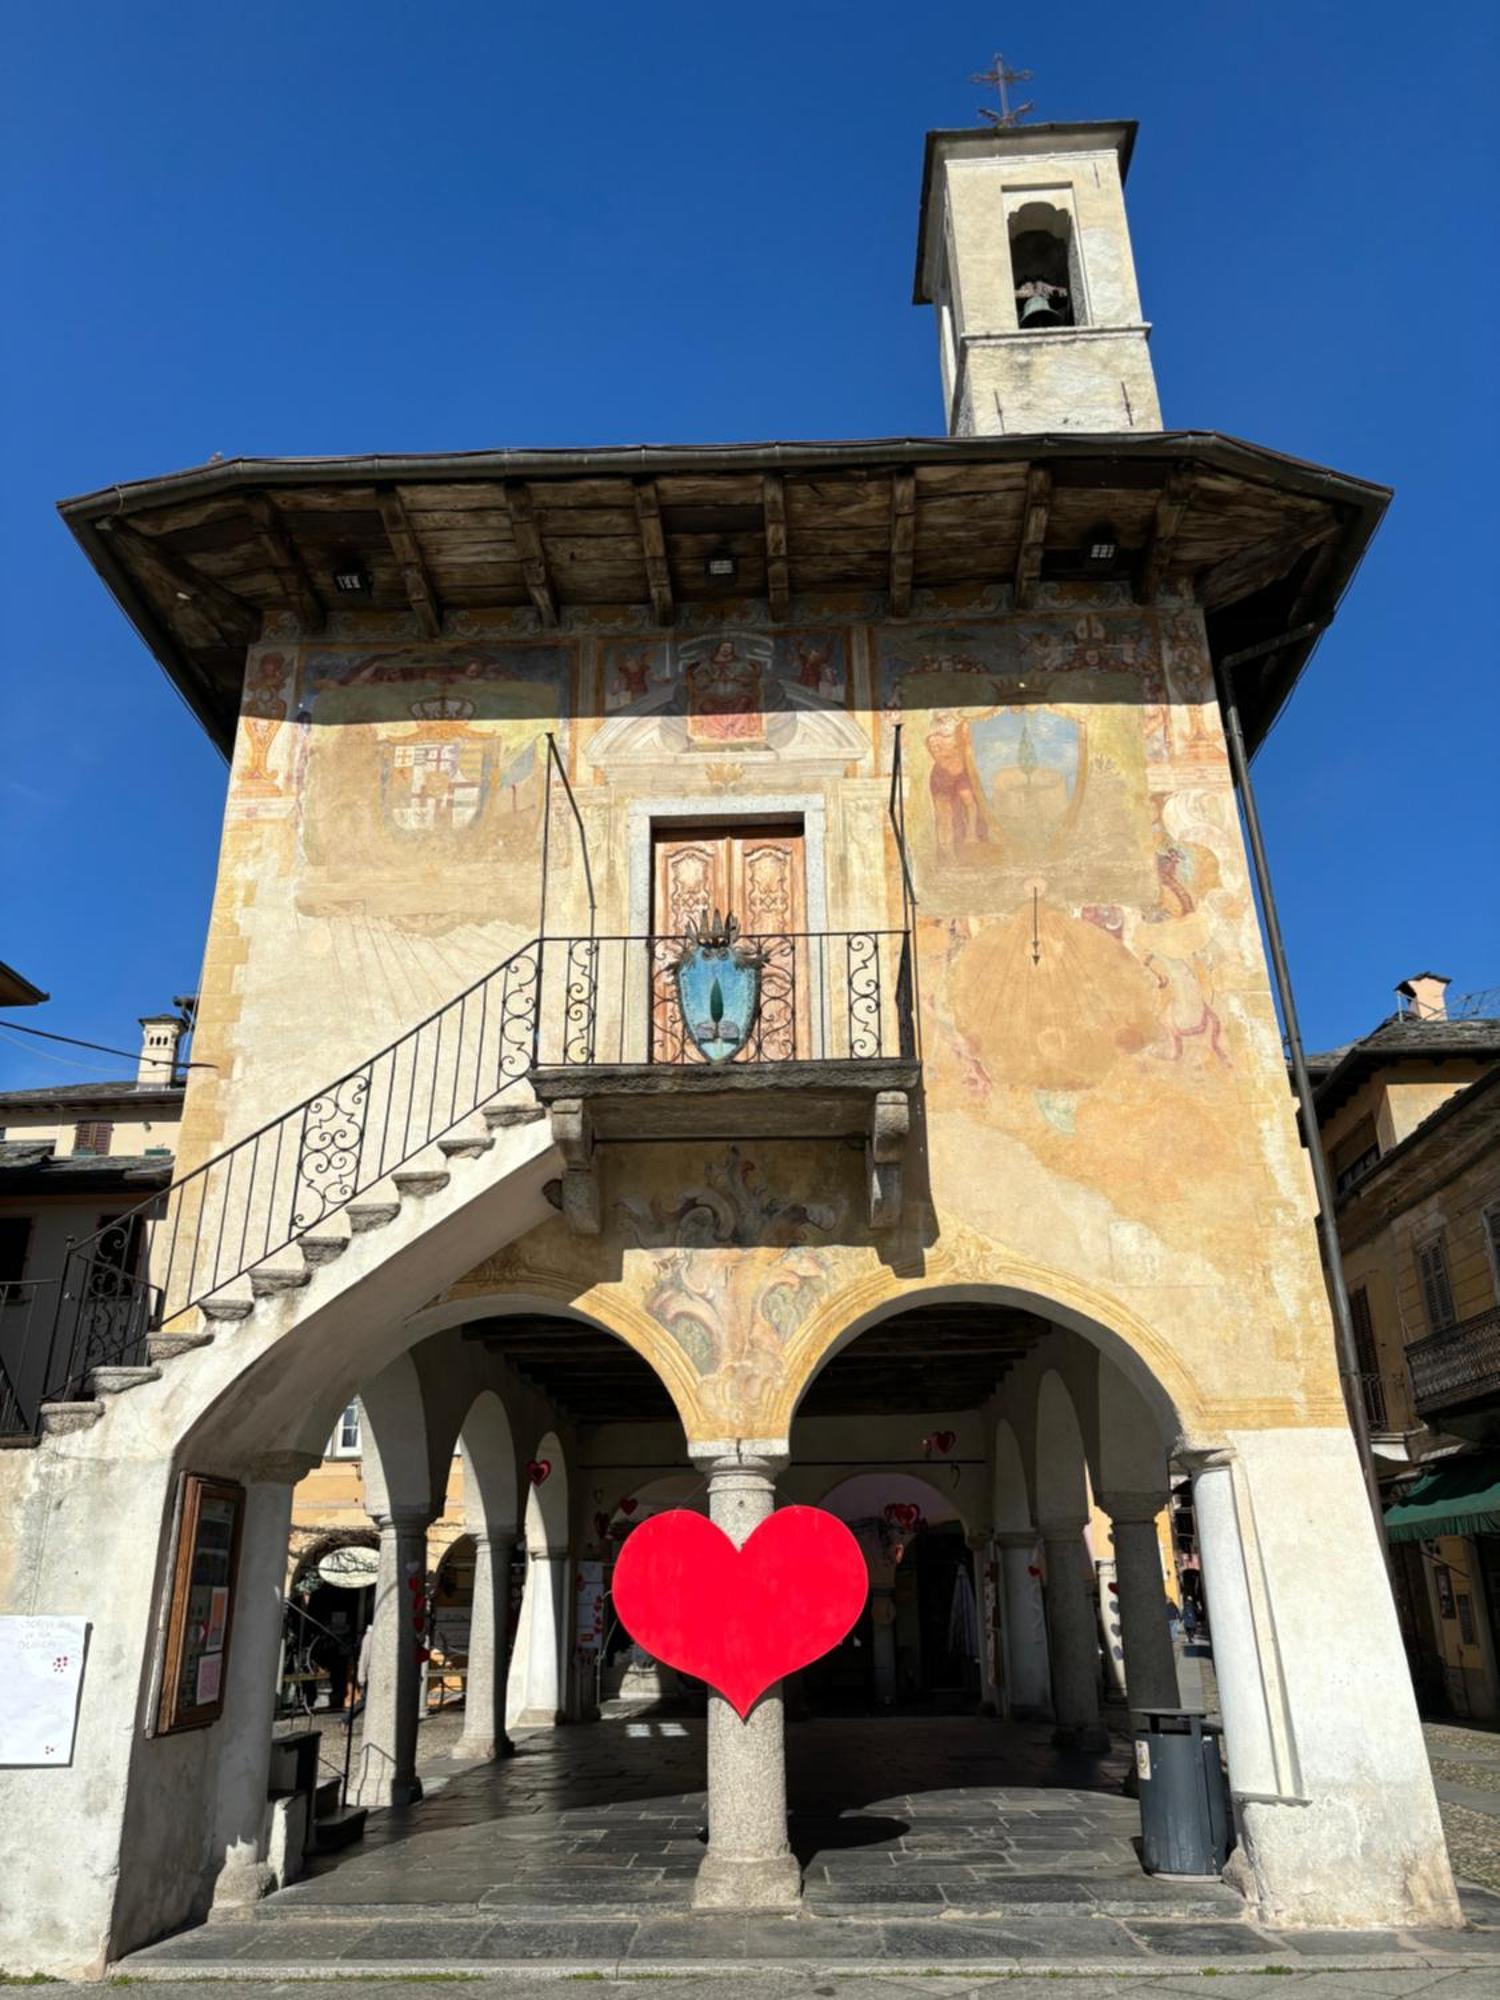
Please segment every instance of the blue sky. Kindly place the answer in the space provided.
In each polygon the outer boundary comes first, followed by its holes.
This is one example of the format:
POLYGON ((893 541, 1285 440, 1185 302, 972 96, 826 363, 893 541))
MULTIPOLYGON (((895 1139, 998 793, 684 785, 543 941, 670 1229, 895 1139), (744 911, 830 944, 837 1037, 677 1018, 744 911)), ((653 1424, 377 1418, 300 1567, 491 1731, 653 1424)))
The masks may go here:
MULTIPOLYGON (((1030 7, 765 4, 752 11, 672 4, 540 8, 402 0, 68 8, 11 0, 4 130, 3 523, 0 593, 0 831, 6 859, 0 953, 54 996, 21 1020, 130 1049, 137 1019, 196 982, 212 885, 225 770, 54 517, 57 498, 225 455, 934 433, 942 421, 930 320, 909 302, 923 130, 971 123, 995 40, 1033 70, 1038 118, 1138 117, 1143 127, 1127 194, 1167 424, 1215 428, 1395 485, 1398 498, 1334 628, 1256 767, 1308 1040, 1325 1045, 1374 1024, 1400 976, 1432 965, 1465 990, 1500 984, 1496 671, 1487 578, 1493 566, 1496 8, 1462 3, 1411 14, 1390 4, 1030 7)), ((0 1081, 15 1087, 123 1071, 77 1050, 40 1054, 0 1038, 0 1081)))

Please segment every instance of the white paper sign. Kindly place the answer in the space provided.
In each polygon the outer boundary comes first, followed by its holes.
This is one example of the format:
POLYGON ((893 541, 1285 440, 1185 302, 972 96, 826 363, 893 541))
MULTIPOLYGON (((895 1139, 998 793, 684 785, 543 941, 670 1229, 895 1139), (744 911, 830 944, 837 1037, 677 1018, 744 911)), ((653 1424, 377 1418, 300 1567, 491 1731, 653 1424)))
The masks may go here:
POLYGON ((0 1616, 0 1766, 68 1765, 71 1761, 86 1644, 87 1620, 81 1617, 0 1616))

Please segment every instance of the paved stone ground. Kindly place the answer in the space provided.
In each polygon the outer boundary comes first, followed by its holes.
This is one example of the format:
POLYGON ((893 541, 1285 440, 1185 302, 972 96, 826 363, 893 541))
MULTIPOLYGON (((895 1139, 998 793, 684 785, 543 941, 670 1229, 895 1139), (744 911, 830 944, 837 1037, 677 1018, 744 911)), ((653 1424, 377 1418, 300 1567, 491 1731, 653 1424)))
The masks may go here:
POLYGON ((1455 1724, 1429 1724, 1424 1726, 1437 1794, 1453 1867, 1460 1879, 1500 1892, 1500 1732, 1455 1724))
MULTIPOLYGON (((1469 1911, 1481 1927, 1462 1933, 1276 1934, 1246 1923, 1238 1897, 1220 1882, 1168 1883, 1143 1875, 1136 1852, 1137 1806, 1120 1795, 1124 1744, 1099 1759, 1053 1752, 1045 1728, 958 1717, 803 1722, 789 1726, 791 1836, 805 1870, 805 1904, 795 1916, 693 1916, 690 1887, 703 1851, 703 1723, 656 1712, 585 1728, 525 1733, 512 1760, 455 1771, 418 1806, 374 1816, 364 1842, 238 1920, 217 1921, 130 1956, 118 1970, 157 1981, 199 1975, 245 1983, 294 1974, 470 1973, 504 1965, 518 1977, 587 1978, 598 1986, 676 1974, 666 2000, 684 2000, 695 1975, 733 1980, 733 1992, 844 1993, 975 1991, 979 1975, 1056 1972, 1131 1975, 1130 1991, 1172 1991, 1203 1974, 1349 1971, 1348 1994, 1439 1992, 1438 1979, 1475 1969, 1490 1983, 1469 1989, 1500 1996, 1500 1897, 1477 1892, 1469 1911)), ((437 1753, 455 1739, 450 1723, 424 1725, 424 1764, 437 1778, 437 1753)))
MULTIPOLYGON (((340 1987, 355 1985, 374 2000, 427 2000, 449 1988, 471 2000, 557 2000, 574 1990, 611 2000, 1149 2000, 1268 2000, 1269 1994, 1302 2000, 1475 2000, 1494 2000, 1499 1989, 1490 1967, 1436 1969, 1414 1961, 1402 1967, 1288 1968, 1271 1988, 1264 1973, 1211 1967, 1214 1984, 1205 1987, 1203 1969, 1140 1970, 1127 1974, 1080 1973, 1061 1979, 1054 1975, 1005 1974, 995 1977, 935 1973, 866 1973, 726 1970, 718 1976, 589 1977, 581 1987, 546 1973, 456 1974, 440 1980, 392 1978, 342 1968, 331 1975, 340 1987)), ((216 1979, 207 1976, 151 1981, 148 2000, 204 2000, 204 1991, 252 1992, 256 2000, 308 2000, 326 1979, 216 1979)), ((46 1993, 73 2000, 98 2000, 98 1985, 50 1984, 46 1993)))

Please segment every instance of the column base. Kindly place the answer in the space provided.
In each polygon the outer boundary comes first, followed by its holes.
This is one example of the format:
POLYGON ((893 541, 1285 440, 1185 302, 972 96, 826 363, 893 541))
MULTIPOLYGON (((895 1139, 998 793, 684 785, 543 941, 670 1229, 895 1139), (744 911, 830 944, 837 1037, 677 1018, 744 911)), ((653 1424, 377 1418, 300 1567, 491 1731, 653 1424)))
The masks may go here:
POLYGON ((242 1913, 275 1891, 278 1886, 275 1870, 267 1863, 252 1861, 236 1861, 225 1864, 215 1882, 211 1911, 214 1918, 242 1913))
POLYGON ((450 1754, 454 1759, 475 1762, 495 1761, 515 1754, 515 1746, 508 1736, 496 1736, 461 1737, 450 1754))
POLYGON ((1100 1725, 1059 1725, 1052 1731, 1051 1744, 1056 1748, 1093 1754, 1103 1753, 1111 1747, 1110 1733, 1100 1725))
POLYGON ((802 1899, 801 1867, 791 1853, 773 1857, 745 1857, 721 1856, 707 1853, 695 1878, 693 1908, 740 1911, 796 1908, 802 1899))

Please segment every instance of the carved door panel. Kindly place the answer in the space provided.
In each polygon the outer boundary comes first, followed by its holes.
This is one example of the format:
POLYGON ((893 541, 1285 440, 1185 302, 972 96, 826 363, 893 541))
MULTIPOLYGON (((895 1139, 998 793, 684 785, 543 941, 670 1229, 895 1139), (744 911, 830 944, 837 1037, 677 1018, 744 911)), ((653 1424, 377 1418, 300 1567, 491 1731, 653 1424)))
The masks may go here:
POLYGON ((754 940, 765 961, 761 973, 761 1002, 755 1028, 737 1060, 774 1061, 808 1053, 806 1027, 808 1021, 805 852, 801 826, 765 825, 734 832, 716 828, 662 830, 655 838, 653 898, 652 1060, 697 1063, 706 1060, 683 1028, 672 971, 687 924, 717 913, 737 918, 743 937, 754 940))

